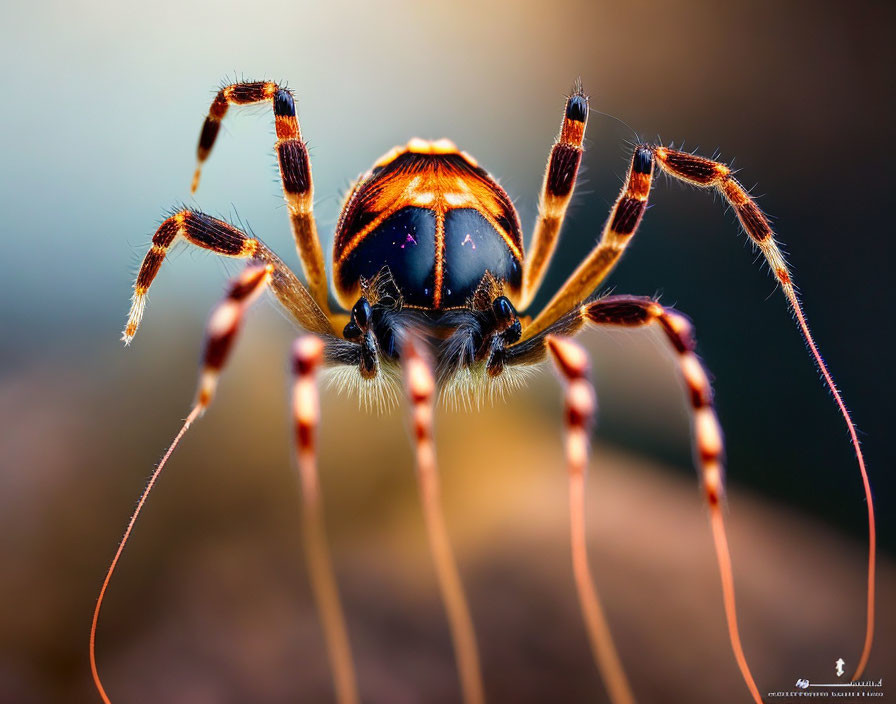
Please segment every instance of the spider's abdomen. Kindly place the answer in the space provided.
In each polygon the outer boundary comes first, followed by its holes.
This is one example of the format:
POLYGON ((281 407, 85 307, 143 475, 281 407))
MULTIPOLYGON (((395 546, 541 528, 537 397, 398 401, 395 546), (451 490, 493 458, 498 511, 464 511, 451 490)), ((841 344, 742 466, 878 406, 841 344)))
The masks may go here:
POLYGON ((411 141, 406 147, 389 152, 355 187, 349 196, 337 226, 334 247, 334 279, 336 292, 342 304, 350 308, 360 295, 360 280, 373 278, 387 266, 407 306, 425 309, 461 308, 472 297, 487 271, 505 284, 511 296, 519 291, 521 283, 522 242, 518 217, 506 193, 474 160, 445 139, 437 142, 411 141))

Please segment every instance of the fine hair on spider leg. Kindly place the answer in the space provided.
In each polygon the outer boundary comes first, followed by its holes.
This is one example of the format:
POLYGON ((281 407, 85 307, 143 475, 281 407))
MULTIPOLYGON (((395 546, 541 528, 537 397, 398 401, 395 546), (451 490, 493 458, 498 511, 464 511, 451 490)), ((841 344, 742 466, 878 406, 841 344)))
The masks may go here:
POLYGON ((613 704, 634 704, 635 700, 620 660, 588 563, 585 518, 585 483, 588 460, 589 434, 597 406, 594 390, 587 377, 588 365, 587 353, 581 346, 564 337, 548 336, 545 343, 565 385, 565 441, 569 480, 571 551, 576 587, 594 659, 613 704))
POLYGON ((126 529, 104 578, 92 618, 89 642, 89 657, 92 676, 97 690, 105 704, 111 704, 110 699, 101 681, 96 660, 96 634, 101 609, 108 586, 138 518, 161 473, 189 428, 205 411, 213 400, 220 372, 226 363, 239 330, 246 310, 268 283, 273 271, 272 265, 255 262, 248 265, 233 282, 228 293, 211 314, 206 329, 206 341, 195 404, 172 442, 151 475, 128 522, 126 529))
POLYGON ((297 340, 293 349, 293 371, 295 379, 293 389, 293 412, 297 461, 299 469, 303 507, 303 535, 311 584, 324 632, 338 703, 343 704, 357 704, 359 698, 355 672, 346 625, 327 543, 317 464, 316 434, 319 423, 319 397, 316 377, 324 358, 324 342, 318 336, 306 335, 297 340))
POLYGON ((483 704, 485 698, 474 628, 448 535, 441 504, 440 489, 433 432, 434 404, 436 385, 431 362, 424 354, 420 342, 409 335, 402 348, 402 360, 406 390, 411 406, 411 430, 414 443, 418 484, 430 547, 434 562, 440 589, 450 626, 461 684, 464 704, 483 704))
POLYGON ((146 296, 170 249, 181 240, 224 257, 252 260, 272 266, 272 271, 266 282, 280 304, 303 330, 324 335, 332 335, 334 330, 330 320, 296 276, 264 243, 228 223, 195 210, 180 209, 164 220, 153 235, 152 245, 144 257, 135 282, 131 306, 122 339, 126 344, 130 344, 137 332, 145 309, 146 296))
MULTIPOLYGON (((713 405, 712 391, 706 371, 694 351, 696 346, 692 327, 687 318, 676 311, 664 307, 651 298, 619 295, 600 298, 584 304, 555 322, 543 333, 511 349, 511 363, 530 363, 543 357, 545 349, 550 352, 564 377, 581 378, 586 362, 584 354, 579 355, 574 347, 558 345, 558 336, 575 335, 585 324, 639 327, 654 323, 662 329, 666 340, 677 356, 677 361, 690 401, 696 462, 709 514, 721 584, 730 644, 743 678, 755 702, 761 704, 761 698, 745 657, 739 633, 735 604, 734 581, 722 510, 724 486, 723 457, 724 452, 723 437, 713 405)), ((571 463, 585 454, 587 436, 571 433, 568 445, 571 463)), ((585 399, 580 390, 576 395, 567 394, 567 424, 581 425, 581 413, 571 409, 570 402, 585 399)))
POLYGON ((859 470, 865 497, 868 527, 867 589, 864 644, 852 681, 858 680, 865 668, 873 645, 875 607, 876 539, 875 513, 870 482, 857 431, 843 399, 810 331, 791 273, 768 220, 752 197, 734 177, 731 168, 720 162, 666 147, 643 144, 635 147, 625 184, 604 227, 598 244, 570 276, 530 324, 524 327, 522 337, 523 343, 547 330, 593 293, 612 270, 634 236, 646 209, 655 164, 665 173, 677 180, 705 189, 714 189, 734 211, 740 224, 754 245, 759 249, 786 298, 800 333, 846 425, 859 470))
POLYGON ((202 166, 212 151, 222 122, 230 105, 248 105, 270 103, 273 111, 276 139, 275 144, 283 192, 290 218, 292 233, 311 295, 321 310, 329 314, 327 274, 313 210, 313 183, 307 147, 303 141, 293 95, 287 88, 271 81, 236 82, 222 86, 213 101, 202 127, 197 147, 197 165, 191 185, 191 193, 195 193, 198 187, 202 166))
POLYGON ((203 408, 197 404, 193 408, 152 474, 146 485, 130 518, 126 529, 108 569, 102 584, 93 615, 90 633, 89 656, 92 676, 97 690, 105 704, 111 704, 111 700, 106 692, 99 675, 96 657, 96 633, 101 609, 109 583, 130 536, 137 519, 148 497, 165 465, 179 443, 191 425, 203 413, 203 408))
POLYGON ((676 354, 680 372, 688 394, 691 408, 695 455, 704 495, 709 512, 723 595, 723 600, 731 647, 743 678, 756 704, 763 703, 744 654, 738 627, 733 574, 722 508, 724 489, 724 473, 723 469, 724 445, 723 436, 714 407, 712 391, 706 371, 695 353, 696 344, 692 326, 688 319, 676 311, 664 307, 652 299, 629 296, 609 296, 582 307, 579 314, 582 319, 598 325, 615 325, 635 327, 656 323, 663 331, 666 339, 676 354))
POLYGON ((793 278, 767 217, 762 212, 752 197, 733 176, 730 168, 720 163, 684 152, 658 147, 653 150, 658 163, 666 173, 695 186, 716 189, 734 210, 741 225, 755 246, 759 249, 786 298, 811 357, 822 377, 846 425, 857 461, 866 501, 869 543, 867 571, 866 631, 861 655, 851 680, 855 681, 860 678, 868 662, 873 642, 875 603, 876 535, 874 507, 870 482, 856 427, 809 328, 793 278))
POLYGON ((589 102, 580 81, 576 81, 573 93, 568 97, 558 136, 551 150, 545 172, 539 204, 539 211, 530 249, 525 261, 523 288, 523 296, 519 303, 524 308, 530 305, 546 274, 548 265, 556 249, 561 228, 574 191, 578 172, 584 151, 583 144, 589 109, 589 102))

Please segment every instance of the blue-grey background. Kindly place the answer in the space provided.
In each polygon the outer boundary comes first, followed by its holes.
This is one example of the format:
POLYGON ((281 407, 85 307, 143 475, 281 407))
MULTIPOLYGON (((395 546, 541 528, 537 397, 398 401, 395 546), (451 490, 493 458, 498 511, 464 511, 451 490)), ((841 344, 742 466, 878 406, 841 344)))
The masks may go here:
MULTIPOLYGON (((3 73, 0 292, 0 369, 2 572, 0 701, 91 701, 85 654, 92 599, 142 482, 189 406, 204 320, 235 266, 184 248, 169 258, 154 286, 144 326, 128 351, 117 342, 137 265, 163 214, 180 202, 244 223, 297 267, 276 174, 269 109, 231 110, 195 200, 188 193, 199 127, 219 81, 240 76, 284 80, 297 94, 303 134, 310 144, 320 230, 329 239, 346 187, 380 155, 411 137, 451 137, 493 173, 516 201, 527 233, 532 229, 543 168, 567 90, 580 75, 592 102, 583 173, 548 284, 556 287, 593 243, 620 186, 635 133, 732 161, 774 221, 802 291, 811 326, 861 430, 877 498, 883 556, 894 548, 890 265, 894 256, 890 172, 893 114, 893 9, 888 3, 748 2, 367 3, 25 2, 5 1, 0 39, 3 73)), ((779 293, 718 198, 659 179, 641 230, 609 283, 617 292, 658 295, 695 319, 702 356, 714 374, 719 413, 727 435, 732 521, 741 495, 812 527, 789 567, 814 587, 797 557, 839 539, 850 562, 822 569, 850 575, 837 595, 852 629, 842 648, 857 653, 861 631, 865 525, 863 495, 844 426, 812 366, 779 293)), ((250 320, 215 407, 186 444, 150 505, 112 591, 101 637, 101 662, 119 692, 165 701, 280 701, 286 692, 308 692, 297 673, 280 667, 284 689, 223 688, 225 655, 175 647, 182 631, 167 625, 195 612, 195 602, 177 597, 185 583, 228 583, 190 572, 212 538, 223 564, 243 564, 236 543, 255 555, 279 535, 295 588, 305 589, 295 519, 286 412, 286 354, 295 331, 267 304, 250 320)), ((373 418, 325 394, 325 488, 335 552, 348 555, 341 569, 367 580, 419 536, 401 417, 373 418), (391 511, 409 515, 409 537, 358 547, 358 536, 390 522, 391 511), (335 449, 347 432, 358 434, 358 448, 335 449)), ((687 420, 670 360, 650 334, 587 335, 602 405, 599 439, 662 467, 657 476, 693 488, 687 420)), ((443 414, 446 491, 468 513, 448 520, 485 554, 516 554, 512 538, 474 529, 496 477, 544 478, 546 467, 507 467, 515 449, 559 433, 558 401, 548 375, 508 404, 480 414, 443 414), (452 475, 450 452, 465 451, 452 475)), ((549 652, 575 652, 578 667, 514 688, 515 677, 502 678, 484 625, 495 696, 537 698, 544 692, 588 699, 602 696, 579 634, 549 652)), ((455 698, 449 648, 430 582, 423 581, 409 613, 426 613, 432 623, 409 641, 435 639, 442 650, 416 670, 421 688, 445 678, 426 699, 455 698)), ((385 606, 355 597, 348 616, 374 619, 369 634, 385 653, 368 668, 370 699, 395 702, 414 695, 382 685, 395 635, 375 640, 385 606)), ((649 551, 656 534, 640 535, 618 567, 629 589, 649 551)), ((662 509, 636 496, 624 514, 649 523, 662 509)), ((893 651, 892 620, 881 623, 877 675, 893 651)), ((306 629, 286 639, 321 654, 312 611, 306 629)), ((539 507, 551 520, 562 557, 563 500, 539 507)), ((758 615, 789 607, 772 590, 751 604, 758 615)), ((668 672, 647 657, 641 678, 661 689, 668 672)), ((672 520, 703 519, 696 489, 672 520)), ((270 669, 274 656, 257 643, 234 649, 233 659, 251 650, 270 669)), ((517 673, 545 654, 524 649, 508 671, 517 673)), ((528 594, 502 627, 526 626, 528 594)), ((261 577, 253 602, 278 613, 261 577)), ((756 553, 737 576, 748 580, 765 558, 756 553)), ((731 669, 723 641, 705 652, 731 669)), ((218 638, 203 625, 201 643, 238 639, 236 630, 218 638)), ((430 580, 425 552, 407 568, 430 580)), ((246 682, 276 679, 247 664, 246 682)), ((291 663, 300 658, 286 646, 270 650, 291 663)), ((509 575, 534 569, 508 557, 509 575)), ((325 665, 315 660, 323 694, 327 697, 325 665)), ((211 609, 216 625, 236 606, 211 609)), ((507 578, 486 571, 485 584, 507 584, 507 578)), ((717 599, 711 570, 704 583, 710 600, 717 599)), ((738 687, 737 673, 725 670, 719 680, 738 687)), ((564 591, 572 626, 576 606, 564 591)), ((525 510, 507 525, 526 524, 525 510)), ((706 553, 707 544, 679 549, 706 553)))

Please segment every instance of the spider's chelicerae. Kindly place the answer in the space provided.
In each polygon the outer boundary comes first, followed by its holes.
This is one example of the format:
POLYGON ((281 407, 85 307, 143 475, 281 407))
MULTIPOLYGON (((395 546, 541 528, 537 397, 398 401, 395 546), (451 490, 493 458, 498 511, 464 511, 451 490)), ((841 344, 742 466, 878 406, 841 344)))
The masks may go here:
POLYGON ((464 700, 481 703, 484 694, 473 628, 441 515, 432 431, 433 404, 438 394, 463 400, 502 389, 518 380, 521 371, 552 357, 566 385, 566 448, 570 479, 570 519, 574 575, 596 665, 614 702, 634 701, 588 570, 584 527, 584 479, 594 392, 587 377, 588 361, 583 349, 568 339, 586 326, 658 326, 678 361, 691 404, 697 463, 715 542, 732 650, 754 701, 761 701, 739 641, 730 558, 723 520, 723 444, 706 372, 696 355, 692 327, 686 317, 648 297, 595 295, 634 235, 644 214, 655 170, 721 194, 764 257, 788 301, 800 331, 847 424, 857 456, 867 499, 870 538, 866 638, 854 680, 862 674, 870 652, 873 631, 875 547, 874 519, 869 483, 853 424, 810 333, 790 273, 766 217, 724 164, 663 146, 639 145, 634 150, 625 184, 594 249, 540 311, 530 308, 557 244, 582 157, 589 101, 579 86, 567 100, 558 137, 549 155, 534 233, 526 256, 518 214, 504 190, 474 159, 447 140, 413 140, 387 153, 351 187, 336 227, 332 263, 332 298, 314 216, 311 171, 291 92, 273 82, 242 82, 225 86, 216 95, 200 134, 194 192, 229 105, 272 104, 276 129, 276 151, 293 234, 303 266, 304 284, 266 244, 228 223, 186 208, 161 223, 139 270, 123 340, 129 344, 138 330, 149 288, 172 245, 182 240, 224 256, 246 259, 249 264, 211 316, 196 403, 142 495, 104 581, 94 616, 89 649, 94 679, 104 701, 109 701, 96 669, 95 634, 102 599, 126 541, 151 488, 181 437, 210 404, 248 303, 267 287, 305 335, 294 346, 296 447, 303 488, 305 538, 311 578, 326 638, 338 701, 351 703, 359 699, 347 634, 325 540, 316 472, 317 368, 323 363, 369 402, 380 404, 396 401, 403 387, 411 406, 419 482, 431 547, 455 647, 464 700))

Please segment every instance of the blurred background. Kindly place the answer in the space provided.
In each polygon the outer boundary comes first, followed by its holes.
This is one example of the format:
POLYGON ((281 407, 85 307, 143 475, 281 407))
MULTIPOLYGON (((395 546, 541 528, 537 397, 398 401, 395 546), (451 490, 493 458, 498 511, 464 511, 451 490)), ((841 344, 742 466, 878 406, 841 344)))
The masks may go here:
MULTIPOLYGON (((205 318, 237 266, 183 247, 168 259, 154 286, 144 326, 129 350, 118 341, 138 263, 165 212, 181 202, 245 224, 298 269, 277 177, 270 109, 232 109, 195 200, 187 197, 199 128, 218 83, 239 76, 285 81, 296 91, 303 133, 311 148, 319 226, 329 240, 348 183, 384 152, 412 136, 452 138, 502 181, 531 233, 543 171, 568 89, 579 75, 592 99, 583 172, 547 286, 552 291, 591 247, 617 194, 634 139, 660 140, 731 161, 774 219, 802 290, 809 321, 860 428, 876 494, 881 536, 878 635, 867 676, 893 682, 896 648, 894 481, 891 267, 894 254, 890 178, 893 114, 894 6, 884 2, 554 2, 208 3, 162 0, 153 4, 6 0, 0 36, 3 75, 0 305, 0 702, 97 702, 87 664, 87 637, 98 586, 146 478, 189 409, 205 318)), ((762 692, 790 689, 798 677, 831 682, 837 657, 854 666, 864 633, 865 501, 843 423, 812 365, 776 287, 718 198, 659 179, 641 230, 609 283, 616 292, 660 296, 695 319, 701 353, 712 373, 729 449, 729 522, 745 648, 762 692)), ((148 504, 110 589, 98 638, 100 668, 114 702, 318 702, 332 699, 325 656, 305 574, 287 408, 288 348, 297 331, 269 303, 255 307, 212 409, 185 440, 148 504)), ((691 462, 688 420, 673 361, 651 333, 586 333, 602 407, 589 488, 590 555, 626 668, 640 701, 742 701, 747 697, 728 646, 709 529, 691 462)), ((603 702, 605 693, 591 663, 570 574, 558 385, 547 371, 503 404, 476 413, 440 411, 438 430, 446 512, 480 640, 487 693, 496 702, 603 702)), ((453 702, 459 699, 449 637, 426 547, 403 416, 367 414, 350 399, 323 394, 322 477, 330 538, 365 702, 453 702)))

